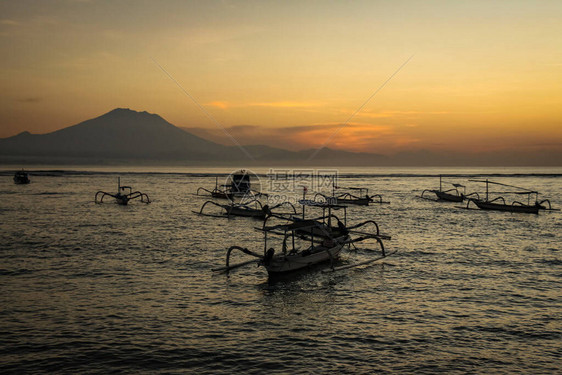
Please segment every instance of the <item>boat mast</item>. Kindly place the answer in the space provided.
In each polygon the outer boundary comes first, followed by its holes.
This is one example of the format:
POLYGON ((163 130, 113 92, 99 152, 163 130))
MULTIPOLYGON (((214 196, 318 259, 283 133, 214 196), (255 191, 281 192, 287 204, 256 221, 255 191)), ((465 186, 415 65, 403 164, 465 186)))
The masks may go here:
MULTIPOLYGON (((304 202, 306 199, 307 187, 305 186, 304 185, 303 190, 303 203, 307 203, 305 202, 304 202)), ((304 221, 305 217, 305 204, 303 204, 302 207, 302 218, 304 221)))

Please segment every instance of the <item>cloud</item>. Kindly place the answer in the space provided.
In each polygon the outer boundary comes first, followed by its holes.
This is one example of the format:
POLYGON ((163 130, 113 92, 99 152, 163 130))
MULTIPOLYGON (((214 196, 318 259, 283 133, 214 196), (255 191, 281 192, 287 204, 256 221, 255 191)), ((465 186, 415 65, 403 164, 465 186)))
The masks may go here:
MULTIPOLYGON (((417 138, 398 134, 392 126, 384 125, 377 125, 366 123, 350 123, 343 127, 341 123, 325 123, 305 126, 270 127, 254 125, 239 125, 225 128, 239 143, 246 145, 256 145, 260 144, 275 147, 293 150, 299 150, 322 147, 326 147, 352 151, 378 152, 389 151, 391 147, 408 145, 418 142, 417 138), (324 144, 335 132, 335 135, 328 144, 324 144)), ((220 129, 192 127, 183 129, 200 137, 231 146, 231 142, 220 129)))
POLYGON ((212 101, 214 102, 205 103, 206 106, 215 107, 222 109, 232 108, 230 107, 232 107, 231 103, 224 101, 212 101))
POLYGON ((20 23, 14 20, 8 19, 2 19, 1 21, 0 19, 0 24, 3 25, 16 26, 20 24, 20 23))
POLYGON ((236 103, 225 101, 212 101, 214 102, 205 103, 206 106, 214 107, 222 109, 239 108, 258 107, 281 108, 305 108, 318 107, 323 105, 322 103, 318 102, 285 101, 265 102, 236 103))
POLYGON ((278 108, 296 108, 317 107, 323 104, 316 102, 309 102, 287 101, 280 101, 278 102, 263 102, 251 103, 247 106, 271 107, 278 108))
POLYGON ((452 112, 444 111, 407 111, 385 110, 387 111, 369 112, 361 112, 357 114, 358 117, 375 118, 401 118, 399 119, 418 117, 425 115, 444 115, 449 114, 452 112))
POLYGON ((28 97, 26 98, 19 98, 15 99, 15 101, 21 103, 25 103, 30 104, 39 102, 43 100, 43 98, 39 97, 28 97))

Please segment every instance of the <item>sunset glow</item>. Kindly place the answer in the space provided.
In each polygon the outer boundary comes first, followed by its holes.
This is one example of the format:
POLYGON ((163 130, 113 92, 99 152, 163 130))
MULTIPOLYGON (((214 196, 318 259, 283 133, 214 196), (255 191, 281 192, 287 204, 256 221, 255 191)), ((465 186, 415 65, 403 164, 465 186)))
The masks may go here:
POLYGON ((119 107, 156 113, 177 126, 226 145, 230 141, 180 89, 184 89, 242 144, 261 144, 294 150, 322 147, 385 154, 423 150, 477 152, 500 151, 562 151, 562 1, 474 1, 463 3, 447 1, 347 2, 285 2, 241 1, 190 2, 83 1, 63 0, 0 2, 0 84, 0 137, 9 137, 24 131, 44 133, 67 127, 119 107), (413 58, 352 118, 353 113, 413 54, 413 58), (154 62, 160 64, 176 82, 172 81, 154 62))

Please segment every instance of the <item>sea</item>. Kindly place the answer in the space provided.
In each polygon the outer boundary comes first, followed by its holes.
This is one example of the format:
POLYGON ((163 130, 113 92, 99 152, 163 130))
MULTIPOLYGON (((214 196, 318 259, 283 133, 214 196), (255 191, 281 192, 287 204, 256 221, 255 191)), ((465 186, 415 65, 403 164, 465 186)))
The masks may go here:
MULTIPOLYGON (((379 261, 334 272, 323 272, 330 267, 317 267, 279 278, 269 278, 265 269, 254 264, 221 274, 212 270, 225 265, 227 248, 236 244, 256 252, 264 251, 260 220, 222 217, 220 206, 207 205, 213 216, 197 215, 202 205, 211 199, 205 191, 224 183, 237 168, 78 166, 27 166, 32 183, 16 186, 11 178, 19 166, 1 168, 0 178, 0 374, 60 373, 65 374, 368 374, 380 373, 421 374, 562 374, 562 212, 542 210, 538 215, 466 209, 466 203, 437 202, 419 197, 427 189, 438 189, 441 174, 443 190, 453 188, 452 183, 465 185, 466 192, 485 194, 485 179, 505 185, 489 185, 489 196, 503 196, 507 201, 528 199, 515 186, 540 192, 539 200, 548 199, 553 208, 562 208, 562 168, 251 168, 254 186, 271 195, 266 199, 290 200, 300 213, 299 198, 313 198, 317 192, 332 193, 332 184, 324 177, 336 173, 338 187, 367 187, 370 195, 380 195, 386 203, 347 207, 347 225, 374 219, 382 232, 392 238, 383 242, 389 256, 379 261), (116 205, 108 195, 100 205, 94 202, 97 191, 116 193, 119 178, 121 184, 148 195, 150 205, 135 199, 126 206, 116 205)), ((343 251, 337 265, 355 265, 381 255, 375 240, 367 240, 343 251)), ((243 253, 235 253, 233 263, 249 259, 243 253)))

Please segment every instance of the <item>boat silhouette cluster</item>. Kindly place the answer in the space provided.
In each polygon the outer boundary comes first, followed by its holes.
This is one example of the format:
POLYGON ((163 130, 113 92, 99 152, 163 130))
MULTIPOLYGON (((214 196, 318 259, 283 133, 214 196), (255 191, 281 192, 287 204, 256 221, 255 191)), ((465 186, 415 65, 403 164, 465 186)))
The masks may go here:
MULTIPOLYGON (((263 246, 259 249, 250 249, 249 243, 233 244, 225 251, 225 265, 212 270, 216 272, 227 272, 249 264, 255 264, 266 269, 269 277, 319 267, 324 272, 332 272, 372 264, 396 252, 387 250, 385 242, 391 240, 391 236, 380 231, 379 224, 371 218, 355 223, 348 223, 354 219, 347 211, 352 206, 353 214, 358 213, 365 219, 364 207, 374 204, 388 204, 380 194, 370 194, 367 187, 341 187, 332 180, 331 193, 319 191, 311 194, 312 199, 307 198, 308 188, 302 185, 302 198, 292 202, 287 200, 270 205, 269 194, 262 191, 261 186, 255 187, 256 176, 245 170, 238 170, 228 176, 225 184, 220 184, 216 176, 214 188, 199 187, 194 195, 206 199, 198 210, 192 213, 202 216, 231 219, 239 217, 251 223, 258 221, 259 225, 251 224, 250 229, 259 232, 263 237, 263 246), (345 251, 356 251, 360 242, 371 248, 361 249, 368 258, 354 263, 342 261, 339 256, 345 251), (250 257, 240 262, 233 262, 234 257, 250 257)), ((485 191, 466 193, 467 184, 445 180, 439 175, 439 189, 424 189, 419 197, 431 201, 461 203, 466 202, 466 206, 453 206, 464 209, 538 214, 542 210, 554 212, 549 199, 539 199, 540 193, 535 190, 485 179, 468 179, 469 183, 485 183, 485 191), (495 191, 496 187, 501 187, 501 191, 495 191)), ((118 205, 126 205, 134 199, 147 204, 152 202, 148 195, 129 186, 123 186, 118 177, 117 191, 113 193, 100 190, 95 193, 94 202, 99 205, 109 198, 118 205)), ((14 184, 30 184, 29 173, 19 169, 13 176, 14 184)))
POLYGON ((266 269, 270 277, 320 266, 326 273, 354 267, 367 265, 390 255, 385 248, 384 241, 390 240, 391 236, 380 233, 378 224, 373 220, 368 220, 352 225, 348 224, 348 205, 367 206, 371 203, 389 203, 383 201, 382 196, 377 194, 369 195, 367 189, 354 187, 342 188, 332 184, 332 196, 317 192, 312 199, 306 199, 308 189, 303 186, 303 197, 297 201, 298 209, 292 202, 286 201, 270 206, 259 199, 268 198, 268 194, 252 188, 251 175, 243 169, 230 175, 226 184, 218 185, 218 177, 212 190, 202 187, 197 188, 196 195, 212 198, 203 203, 199 211, 193 211, 199 215, 230 218, 237 217, 253 218, 261 221, 260 225, 252 228, 263 234, 263 249, 253 251, 243 244, 233 245, 226 250, 226 265, 214 269, 215 272, 227 272, 246 265, 255 264, 266 269), (368 240, 377 245, 378 249, 374 250, 378 255, 367 260, 352 264, 342 264, 338 262, 340 253, 346 249, 356 248, 356 244, 368 240), (249 260, 232 264, 234 254, 249 256, 249 260), (218 208, 220 212, 215 214, 208 211, 212 207, 218 208), (227 204, 214 200, 226 200, 227 204))
POLYGON ((472 179, 468 182, 476 182, 485 184, 485 193, 481 195, 477 192, 466 194, 466 186, 458 183, 448 183, 454 187, 447 190, 443 190, 443 176, 439 175, 439 189, 427 189, 423 191, 420 198, 446 202, 468 202, 465 207, 458 206, 458 208, 487 210, 524 213, 538 214, 540 210, 545 210, 552 211, 558 209, 553 209, 549 199, 538 200, 540 193, 537 191, 518 186, 487 180, 478 180, 472 179), (490 192, 490 185, 512 189, 507 191, 495 192, 490 192), (433 199, 427 197, 426 193, 434 193, 437 198, 433 199), (506 196, 516 196, 510 200, 506 196), (462 187, 462 191, 458 190, 462 187))

